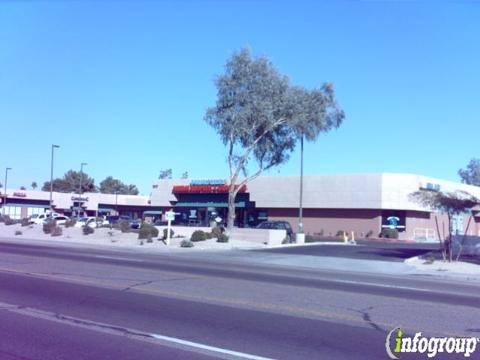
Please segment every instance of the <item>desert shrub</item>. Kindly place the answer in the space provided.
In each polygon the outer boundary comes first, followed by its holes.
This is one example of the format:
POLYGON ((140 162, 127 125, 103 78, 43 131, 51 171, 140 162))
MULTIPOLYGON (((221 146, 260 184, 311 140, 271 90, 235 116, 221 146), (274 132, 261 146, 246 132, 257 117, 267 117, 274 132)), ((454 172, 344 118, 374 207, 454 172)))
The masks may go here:
POLYGON ((343 237, 346 233, 346 231, 342 230, 338 230, 335 236, 338 237, 343 237))
POLYGON ((13 225, 17 223, 16 221, 8 217, 7 217, 4 222, 6 226, 7 225, 13 225))
POLYGON ((15 236, 22 235, 22 231, 18 230, 15 231, 15 236))
MULTIPOLYGON (((165 228, 163 230, 163 239, 167 239, 167 234, 168 230, 169 229, 165 228)), ((170 230, 170 238, 173 238, 174 234, 174 232, 171 228, 170 230)))
POLYGON ((205 235, 207 240, 210 239, 214 238, 215 237, 213 233, 209 232, 205 232, 205 235))
POLYGON ((62 233, 62 228, 61 228, 58 226, 54 227, 51 231, 51 236, 61 236, 63 232, 62 233))
POLYGON ((374 233, 373 230, 369 230, 366 234, 365 237, 367 238, 371 237, 374 233))
POLYGON ((46 234, 51 234, 52 230, 56 227, 57 227, 57 224, 55 220, 51 220, 53 221, 49 221, 43 224, 43 232, 46 234))
POLYGON ((87 225, 86 225, 82 227, 82 231, 84 235, 86 235, 93 234, 95 230, 94 229, 87 225))
POLYGON ((159 232, 157 228, 154 226, 148 223, 144 222, 140 228, 139 231, 138 239, 149 239, 149 240, 154 237, 158 237, 159 232))
POLYGON ((194 246, 193 242, 189 240, 182 240, 180 244, 180 246, 186 248, 190 248, 194 246))
POLYGON ((394 239, 398 239, 399 235, 398 230, 396 229, 387 228, 383 228, 380 234, 379 235, 380 237, 394 239))
POLYGON ((305 235, 305 243, 309 243, 316 242, 316 239, 311 235, 305 235))
POLYGON ((229 237, 225 234, 224 233, 220 234, 217 238, 217 242, 222 243, 227 243, 229 241, 229 237))
POLYGON ((290 239, 288 236, 286 237, 282 240, 282 244, 288 244, 290 243, 290 239))
POLYGON ((207 238, 206 234, 204 231, 200 230, 197 230, 192 233, 190 241, 191 240, 192 242, 205 241, 207 238))
POLYGON ((118 222, 118 226, 122 233, 126 233, 130 231, 131 227, 129 222, 126 220, 121 220, 118 222))
POLYGON ((76 219, 68 219, 70 220, 66 220, 65 225, 66 228, 70 227, 74 227, 76 223, 76 219))
POLYGON ((320 231, 313 234, 319 236, 324 236, 324 229, 320 229, 320 231))
POLYGON ((214 237, 218 238, 219 236, 225 232, 225 229, 222 227, 217 226, 213 228, 212 228, 211 232, 213 236, 214 237))
POLYGON ((29 225, 29 220, 27 218, 23 218, 22 220, 21 218, 21 226, 24 227, 29 225))

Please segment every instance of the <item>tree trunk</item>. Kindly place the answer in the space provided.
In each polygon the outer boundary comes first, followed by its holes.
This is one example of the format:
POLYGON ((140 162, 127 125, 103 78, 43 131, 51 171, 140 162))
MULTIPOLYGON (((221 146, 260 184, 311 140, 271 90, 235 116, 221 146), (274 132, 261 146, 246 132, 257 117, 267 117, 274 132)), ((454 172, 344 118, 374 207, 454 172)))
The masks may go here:
POLYGON ((235 186, 233 185, 234 186, 231 185, 229 189, 228 200, 228 205, 227 226, 227 231, 229 235, 233 229, 235 217, 235 201, 236 195, 235 186))

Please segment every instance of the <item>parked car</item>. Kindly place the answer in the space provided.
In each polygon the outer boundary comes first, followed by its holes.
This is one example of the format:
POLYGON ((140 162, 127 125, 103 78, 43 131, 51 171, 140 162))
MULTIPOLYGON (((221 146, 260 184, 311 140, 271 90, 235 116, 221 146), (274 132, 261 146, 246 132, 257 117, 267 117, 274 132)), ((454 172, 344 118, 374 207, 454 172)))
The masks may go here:
POLYGON ((96 217, 83 217, 79 219, 78 219, 76 223, 75 222, 75 227, 79 227, 88 226, 92 228, 97 228, 96 217))
POLYGON ((47 213, 42 213, 44 214, 34 214, 29 217, 29 223, 32 224, 43 224, 45 220, 52 217, 55 218, 59 216, 61 216, 61 214, 55 213, 51 214, 47 213))
POLYGON ((68 216, 58 215, 57 216, 51 217, 47 217, 43 222, 43 224, 46 224, 52 221, 56 221, 56 224, 59 225, 65 225, 65 222, 69 220, 68 216))
POLYGON ((130 222, 130 225, 132 229, 139 229, 141 226, 143 222, 142 219, 135 219, 130 222))
POLYGON ((295 238, 294 233, 291 226, 289 222, 285 221, 264 221, 257 226, 258 229, 271 229, 286 230, 286 240, 288 243, 293 242, 295 242, 295 238))

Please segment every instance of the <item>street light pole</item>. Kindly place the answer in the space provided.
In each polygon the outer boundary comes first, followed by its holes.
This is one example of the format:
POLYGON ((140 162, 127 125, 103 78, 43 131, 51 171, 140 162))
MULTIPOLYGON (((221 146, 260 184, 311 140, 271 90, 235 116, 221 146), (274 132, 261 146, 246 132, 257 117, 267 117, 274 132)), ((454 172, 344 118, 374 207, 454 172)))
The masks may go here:
POLYGON ((81 163, 80 174, 80 183, 79 194, 80 196, 83 192, 82 190, 82 186, 83 170, 83 166, 88 164, 86 163, 81 163))
POLYGON ((54 150, 55 148, 59 148, 61 146, 52 144, 51 149, 51 170, 50 189, 50 203, 49 201, 50 208, 50 212, 52 215, 53 211, 53 204, 52 200, 53 186, 53 176, 54 158, 54 150))
POLYGON ((303 234, 303 161, 304 143, 304 139, 303 134, 302 134, 300 142, 301 147, 301 151, 300 172, 300 184, 299 205, 299 222, 298 226, 299 230, 299 233, 303 234))
POLYGON ((9 168, 8 166, 5 170, 5 175, 4 192, 4 199, 2 209, 2 213, 4 217, 5 215, 6 205, 7 193, 7 189, 8 171, 13 169, 9 168))

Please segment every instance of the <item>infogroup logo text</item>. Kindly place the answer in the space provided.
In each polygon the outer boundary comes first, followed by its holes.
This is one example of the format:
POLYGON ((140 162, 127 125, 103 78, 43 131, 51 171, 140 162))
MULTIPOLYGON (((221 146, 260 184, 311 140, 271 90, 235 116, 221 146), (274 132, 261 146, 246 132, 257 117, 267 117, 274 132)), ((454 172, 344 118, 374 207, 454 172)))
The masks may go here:
POLYGON ((463 354, 464 357, 468 358, 476 351, 477 345, 480 339, 475 337, 424 337, 421 332, 417 332, 413 337, 407 337, 402 329, 398 327, 388 333, 385 345, 388 356, 392 359, 399 359, 399 354, 404 353, 414 353, 427 354, 428 358, 432 358, 436 356, 440 353, 455 354, 463 354), (396 331, 393 352, 391 348, 391 342, 392 336, 396 331))

